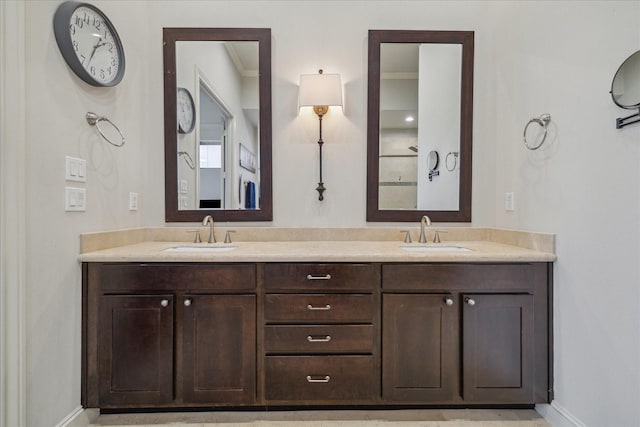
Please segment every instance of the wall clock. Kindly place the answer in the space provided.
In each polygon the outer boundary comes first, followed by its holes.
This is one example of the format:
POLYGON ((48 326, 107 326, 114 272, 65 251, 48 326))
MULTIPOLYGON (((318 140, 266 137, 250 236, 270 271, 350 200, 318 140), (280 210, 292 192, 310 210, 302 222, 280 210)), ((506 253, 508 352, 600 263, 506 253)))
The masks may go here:
POLYGON ((195 125, 195 106, 191 93, 185 88, 179 87, 177 90, 177 116, 178 132, 185 134, 192 132, 195 125))
POLYGON ((125 59, 123 47, 117 32, 111 22, 101 10, 91 4, 72 1, 66 1, 59 6, 54 16, 54 32, 57 43, 63 57, 69 66, 82 80, 91 85, 96 86, 109 87, 117 85, 122 79, 125 71, 125 59))

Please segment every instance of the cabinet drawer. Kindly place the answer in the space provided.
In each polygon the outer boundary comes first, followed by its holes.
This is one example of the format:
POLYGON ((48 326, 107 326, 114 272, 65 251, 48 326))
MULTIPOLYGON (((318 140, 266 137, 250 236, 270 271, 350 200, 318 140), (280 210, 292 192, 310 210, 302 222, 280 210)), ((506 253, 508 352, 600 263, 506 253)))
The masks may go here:
POLYGON ((333 323, 368 323, 372 321, 373 307, 372 295, 368 294, 266 294, 265 299, 265 318, 267 322, 276 322, 333 323))
POLYGON ((451 288, 459 288, 485 290, 533 290, 534 268, 532 264, 391 264, 382 266, 382 285, 384 290, 447 290, 451 288))
POLYGON ((346 404, 356 401, 368 400, 373 398, 373 361, 371 356, 267 356, 265 364, 266 399, 280 401, 339 401, 346 404))
POLYGON ((100 269, 100 283, 102 291, 126 291, 149 290, 167 291, 182 290, 190 291, 207 290, 254 290, 256 285, 256 268, 254 264, 189 264, 104 264, 100 269))
POLYGON ((379 267, 369 264, 294 264, 285 263, 281 264, 265 264, 265 288, 269 291, 277 291, 288 290, 317 292, 322 291, 339 291, 344 290, 371 291, 379 282, 379 267))
POLYGON ((266 326, 265 331, 265 348, 267 353, 325 354, 330 353, 371 353, 373 349, 373 329, 371 325, 309 325, 293 326, 287 325, 285 326, 266 326))

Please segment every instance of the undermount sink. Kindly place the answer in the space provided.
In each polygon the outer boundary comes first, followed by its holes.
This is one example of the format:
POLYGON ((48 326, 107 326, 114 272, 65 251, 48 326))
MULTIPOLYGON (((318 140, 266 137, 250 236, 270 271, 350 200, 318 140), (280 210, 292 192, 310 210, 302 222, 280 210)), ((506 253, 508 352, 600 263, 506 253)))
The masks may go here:
POLYGON ((231 251, 237 248, 237 246, 177 246, 175 247, 171 247, 163 250, 163 251, 178 252, 224 252, 231 251))
POLYGON ((431 246, 400 246, 401 249, 410 252, 447 252, 445 251, 462 252, 471 251, 470 249, 463 247, 456 246, 438 245, 431 246))

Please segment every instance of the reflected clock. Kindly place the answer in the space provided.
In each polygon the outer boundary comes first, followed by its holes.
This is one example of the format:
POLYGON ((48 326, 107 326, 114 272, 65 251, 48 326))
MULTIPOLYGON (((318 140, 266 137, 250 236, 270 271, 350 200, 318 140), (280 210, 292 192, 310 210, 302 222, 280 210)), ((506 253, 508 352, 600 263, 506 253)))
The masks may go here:
POLYGON ((109 87, 117 85, 123 79, 125 68, 125 59, 124 50, 118 34, 112 23, 102 11, 91 4, 72 1, 66 1, 59 6, 54 15, 54 33, 60 52, 67 63, 77 76, 92 86, 109 87))
POLYGON ((195 106, 193 98, 190 92, 185 88, 179 87, 176 94, 177 102, 177 118, 178 132, 180 133, 187 134, 193 131, 195 124, 195 106))

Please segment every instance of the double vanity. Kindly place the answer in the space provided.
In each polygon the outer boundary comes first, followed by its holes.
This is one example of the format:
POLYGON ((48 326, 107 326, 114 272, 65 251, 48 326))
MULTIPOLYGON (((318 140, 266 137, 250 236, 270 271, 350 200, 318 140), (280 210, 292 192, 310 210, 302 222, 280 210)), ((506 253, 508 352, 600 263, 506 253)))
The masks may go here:
MULTIPOLYGON (((319 229, 237 228, 232 243, 191 243, 194 235, 180 226, 85 234, 81 237, 83 278, 83 406, 106 409, 163 408, 285 408, 332 407, 527 406, 552 400, 551 325, 552 262, 556 260, 553 235, 483 228, 448 228, 444 243, 403 243, 402 228, 319 229)), ((224 236, 225 228, 216 228, 217 236, 224 236)), ((417 242, 416 228, 409 231, 417 242)))

